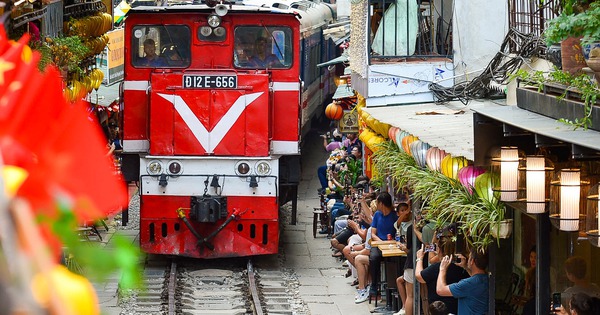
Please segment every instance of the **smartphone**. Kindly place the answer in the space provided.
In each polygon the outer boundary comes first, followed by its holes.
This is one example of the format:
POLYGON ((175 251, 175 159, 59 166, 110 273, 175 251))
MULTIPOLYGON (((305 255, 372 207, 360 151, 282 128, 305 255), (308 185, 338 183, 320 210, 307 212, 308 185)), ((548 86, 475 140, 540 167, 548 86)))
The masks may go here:
POLYGON ((560 306, 561 308, 561 294, 560 292, 558 293, 553 293, 552 298, 552 306, 553 310, 558 309, 560 306))
POLYGON ((461 262, 461 258, 455 255, 453 255, 452 258, 451 262, 454 263, 459 263, 461 262))
POLYGON ((424 248, 424 252, 432 252, 436 251, 436 244, 428 244, 430 245, 425 245, 424 248))
POLYGON ((404 243, 406 243, 406 235, 400 235, 400 237, 399 242, 404 243))

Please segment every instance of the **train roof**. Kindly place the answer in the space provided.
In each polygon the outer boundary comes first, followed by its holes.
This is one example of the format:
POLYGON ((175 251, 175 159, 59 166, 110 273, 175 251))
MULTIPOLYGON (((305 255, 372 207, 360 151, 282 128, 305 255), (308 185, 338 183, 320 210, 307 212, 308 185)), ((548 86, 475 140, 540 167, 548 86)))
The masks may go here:
MULTIPOLYGON (((264 13, 286 14, 293 15, 299 19, 302 29, 308 30, 328 25, 335 17, 336 6, 328 3, 304 0, 300 1, 296 0, 245 0, 226 4, 227 12, 244 12, 251 13, 255 12, 264 13)), ((147 3, 154 4, 156 0, 139 0, 135 2, 139 6, 134 6, 129 10, 128 14, 142 13, 187 12, 214 12, 215 8, 202 3, 197 3, 187 0, 164 0, 165 5, 143 5, 147 3)))
MULTIPOLYGON (((257 12, 268 13, 291 14, 295 14, 307 12, 315 8, 323 6, 330 8, 334 6, 323 2, 306 1, 274 0, 245 0, 232 3, 224 3, 229 12, 257 12)), ((195 11, 211 11, 215 8, 196 1, 182 0, 167 0, 162 2, 166 5, 154 5, 159 2, 152 0, 139 0, 134 2, 130 10, 133 13, 140 12, 144 12, 195 11)))

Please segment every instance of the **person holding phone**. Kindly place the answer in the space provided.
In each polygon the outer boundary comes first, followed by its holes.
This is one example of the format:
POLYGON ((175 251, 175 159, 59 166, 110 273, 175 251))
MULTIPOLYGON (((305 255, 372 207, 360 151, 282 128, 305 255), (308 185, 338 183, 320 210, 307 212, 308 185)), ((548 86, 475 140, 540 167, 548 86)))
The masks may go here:
POLYGON ((466 269, 471 276, 456 283, 448 284, 447 280, 448 271, 452 262, 452 255, 447 255, 443 257, 440 265, 440 269, 436 284, 436 293, 441 296, 458 298, 458 310, 457 314, 466 314, 479 315, 488 314, 489 310, 489 277, 486 271, 488 264, 488 257, 487 252, 481 252, 476 249, 472 249, 467 260, 463 255, 459 254, 460 262, 454 264, 466 269))
MULTIPOLYGON (((433 238, 432 244, 437 245, 435 249, 430 256, 435 255, 429 260, 431 264, 424 269, 425 249, 424 245, 416 252, 415 275, 416 280, 427 285, 427 295, 428 303, 433 303, 437 301, 443 302, 446 306, 448 313, 454 314, 458 314, 458 303, 457 299, 451 296, 441 296, 437 294, 436 289, 437 280, 439 273, 441 259, 446 255, 452 255, 455 249, 455 245, 450 236, 446 236, 440 235, 439 239, 436 233, 433 238)), ((459 256, 453 256, 453 263, 448 266, 448 270, 446 276, 446 280, 448 284, 456 283, 469 277, 467 271, 459 266, 460 262, 459 256)))

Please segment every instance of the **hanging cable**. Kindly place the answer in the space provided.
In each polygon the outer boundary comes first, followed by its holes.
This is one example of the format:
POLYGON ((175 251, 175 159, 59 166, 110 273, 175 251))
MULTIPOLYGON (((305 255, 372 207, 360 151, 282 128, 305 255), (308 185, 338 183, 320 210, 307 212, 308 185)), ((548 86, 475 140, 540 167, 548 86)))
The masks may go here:
POLYGON ((546 46, 544 40, 535 34, 523 34, 512 27, 507 34, 498 52, 479 76, 472 80, 459 83, 451 87, 445 87, 437 83, 429 83, 429 89, 433 92, 436 103, 443 103, 455 100, 459 100, 466 105, 470 100, 488 97, 491 91, 490 84, 493 81, 499 84, 504 84, 508 83, 509 77, 519 69, 525 60, 534 57, 544 58, 546 53, 546 46), (516 47, 517 51, 511 54, 511 47, 516 47))

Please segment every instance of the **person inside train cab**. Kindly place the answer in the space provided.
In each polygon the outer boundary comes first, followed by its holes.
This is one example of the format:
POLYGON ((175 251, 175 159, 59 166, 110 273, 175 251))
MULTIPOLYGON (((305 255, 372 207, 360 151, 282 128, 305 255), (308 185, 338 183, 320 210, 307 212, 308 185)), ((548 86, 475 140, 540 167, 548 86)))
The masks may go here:
POLYGON ((282 67, 281 63, 275 54, 271 53, 272 45, 269 40, 265 37, 260 37, 255 41, 254 54, 249 58, 250 66, 257 68, 265 68, 282 67))
POLYGON ((166 66, 167 64, 165 59, 161 56, 156 53, 156 45, 153 39, 148 38, 144 41, 143 46, 145 56, 139 60, 138 65, 140 66, 157 67, 166 66))

